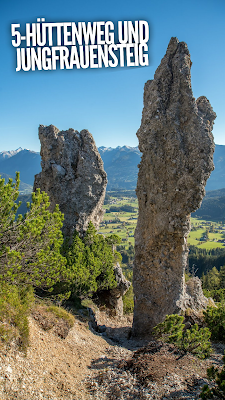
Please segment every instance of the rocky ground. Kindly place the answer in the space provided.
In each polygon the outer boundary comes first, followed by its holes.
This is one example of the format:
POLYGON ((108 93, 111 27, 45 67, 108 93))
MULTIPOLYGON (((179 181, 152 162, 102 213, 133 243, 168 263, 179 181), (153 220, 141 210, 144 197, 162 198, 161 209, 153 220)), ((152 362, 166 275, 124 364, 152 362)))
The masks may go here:
POLYGON ((191 355, 182 355, 171 345, 150 342, 136 341, 130 338, 130 330, 132 322, 132 316, 119 318, 108 316, 106 312, 98 312, 98 318, 101 322, 103 332, 99 333, 95 332, 87 318, 83 317, 76 318, 75 325, 69 331, 68 335, 64 338, 58 334, 63 330, 52 328, 45 331, 36 314, 30 318, 30 344, 26 355, 20 352, 15 344, 7 348, 3 346, 0 349, 0 400, 43 400, 62 400, 121 399, 198 399, 201 387, 207 382, 206 375, 206 369, 212 364, 221 365, 222 356, 225 346, 217 344, 214 348, 214 352, 209 360, 201 360, 191 355))

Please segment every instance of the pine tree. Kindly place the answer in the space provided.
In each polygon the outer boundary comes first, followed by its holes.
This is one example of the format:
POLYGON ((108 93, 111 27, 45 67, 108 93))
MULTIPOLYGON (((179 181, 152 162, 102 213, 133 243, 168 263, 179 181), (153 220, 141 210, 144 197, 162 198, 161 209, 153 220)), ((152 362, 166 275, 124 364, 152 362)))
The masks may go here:
POLYGON ((57 205, 53 213, 48 211, 49 203, 49 199, 47 194, 39 190, 32 194, 32 204, 27 204, 28 210, 25 216, 19 215, 16 220, 16 213, 20 205, 16 203, 19 193, 19 173, 17 173, 15 184, 11 178, 6 185, 4 179, 0 178, 0 282, 25 286, 30 285, 44 289, 49 289, 58 281, 66 278, 66 259, 61 255, 60 250, 63 240, 61 229, 63 221, 63 216, 57 205))
POLYGON ((90 222, 85 235, 83 239, 79 238, 79 233, 75 232, 72 244, 65 243, 63 247, 63 253, 67 259, 67 266, 71 275, 71 282, 69 289, 74 294, 78 296, 85 295, 90 295, 99 290, 110 289, 116 286, 114 271, 113 267, 117 261, 121 261, 121 257, 119 253, 115 251, 114 247, 120 240, 116 235, 112 235, 106 238, 102 235, 98 234, 93 224, 90 222))
POLYGON ((189 329, 185 329, 184 317, 176 314, 172 314, 166 316, 165 320, 154 328, 154 333, 156 337, 163 341, 174 344, 180 349, 185 352, 190 352, 194 354, 200 358, 205 358, 209 356, 211 352, 211 345, 209 340, 211 336, 211 331, 207 328, 199 328, 197 324, 195 324, 189 329))

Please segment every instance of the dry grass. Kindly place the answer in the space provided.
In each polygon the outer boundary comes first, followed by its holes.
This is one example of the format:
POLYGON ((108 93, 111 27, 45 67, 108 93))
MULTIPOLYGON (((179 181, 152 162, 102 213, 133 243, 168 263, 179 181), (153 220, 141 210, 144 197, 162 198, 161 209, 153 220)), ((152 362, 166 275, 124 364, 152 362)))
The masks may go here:
POLYGON ((43 304, 42 305, 38 304, 40 305, 36 305, 32 311, 32 315, 34 319, 38 322, 39 326, 46 331, 50 330, 52 329, 55 334, 64 339, 66 338, 70 330, 74 324, 75 320, 74 316, 61 307, 59 307, 52 305, 48 306, 43 304))

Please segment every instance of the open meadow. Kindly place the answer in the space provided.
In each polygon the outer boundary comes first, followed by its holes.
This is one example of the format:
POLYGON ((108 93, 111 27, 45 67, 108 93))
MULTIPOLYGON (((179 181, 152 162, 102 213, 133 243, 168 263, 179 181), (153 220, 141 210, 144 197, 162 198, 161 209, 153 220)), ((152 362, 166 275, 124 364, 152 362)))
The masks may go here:
MULTIPOLYGON (((138 214, 138 203, 137 198, 131 197, 114 197, 113 192, 108 192, 109 195, 108 204, 104 205, 105 213, 103 222, 100 224, 99 233, 106 235, 115 234, 122 238, 121 243, 127 247, 131 244, 134 245, 134 232, 136 227, 138 214)), ((210 250, 216 248, 221 248, 225 247, 225 226, 224 222, 207 221, 199 218, 191 218, 191 224, 192 228, 188 240, 188 244, 204 249, 210 250)))

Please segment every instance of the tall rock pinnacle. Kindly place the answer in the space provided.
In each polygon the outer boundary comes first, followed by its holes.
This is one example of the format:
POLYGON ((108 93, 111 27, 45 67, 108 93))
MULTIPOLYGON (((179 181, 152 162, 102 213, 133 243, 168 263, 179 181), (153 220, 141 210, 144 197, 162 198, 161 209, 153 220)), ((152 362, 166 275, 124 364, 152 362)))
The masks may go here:
POLYGON ((75 229, 82 235, 86 230, 91 220, 97 229, 99 224, 103 218, 103 213, 102 206, 104 202, 107 180, 102 161, 92 136, 86 129, 79 132, 72 129, 65 131, 60 131, 54 125, 46 126, 40 125, 39 130, 39 136, 41 144, 42 172, 35 176, 34 189, 39 188, 47 193, 51 202, 50 209, 53 210, 56 204, 59 204, 60 211, 64 213, 64 219, 63 232, 66 237, 71 237, 75 229))
POLYGON ((190 214, 200 206, 205 193, 205 184, 213 168, 213 161, 214 143, 212 133, 213 122, 216 116, 207 98, 203 96, 195 100, 192 93, 190 72, 191 64, 190 56, 186 43, 177 41, 177 38, 171 38, 165 55, 155 73, 154 80, 147 81, 144 90, 144 105, 141 125, 137 133, 139 141, 139 148, 142 153, 137 185, 137 195, 139 203, 139 215, 135 235, 134 292, 136 298, 134 311, 133 334, 141 336, 149 335, 156 324, 163 321, 167 314, 175 313, 185 308, 185 292, 184 271, 186 266, 188 253, 187 238, 190 228, 190 214))

